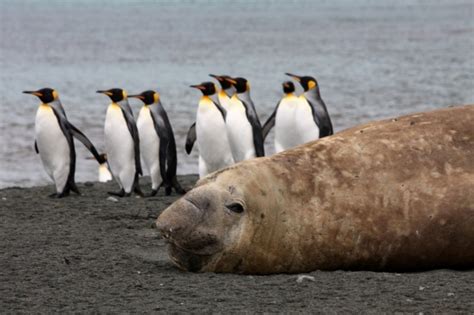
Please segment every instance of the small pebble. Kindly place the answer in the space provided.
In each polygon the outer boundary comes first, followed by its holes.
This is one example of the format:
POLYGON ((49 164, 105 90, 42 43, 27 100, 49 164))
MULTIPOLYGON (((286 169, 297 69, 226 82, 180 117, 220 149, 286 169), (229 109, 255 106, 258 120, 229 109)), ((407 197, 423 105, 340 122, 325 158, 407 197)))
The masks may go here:
POLYGON ((313 276, 303 275, 299 275, 301 276, 298 276, 296 281, 298 282, 296 283, 301 283, 305 280, 313 281, 314 283, 315 279, 313 276))
POLYGON ((113 202, 117 202, 119 200, 113 197, 109 197, 106 199, 113 202))
POLYGON ((7 198, 6 197, 2 197, 2 200, 7 200, 7 198))
POLYGON ((422 286, 419 286, 419 290, 422 291, 426 288, 422 286))
POLYGON ((452 296, 456 295, 452 292, 450 292, 446 294, 448 295, 446 296, 452 296))

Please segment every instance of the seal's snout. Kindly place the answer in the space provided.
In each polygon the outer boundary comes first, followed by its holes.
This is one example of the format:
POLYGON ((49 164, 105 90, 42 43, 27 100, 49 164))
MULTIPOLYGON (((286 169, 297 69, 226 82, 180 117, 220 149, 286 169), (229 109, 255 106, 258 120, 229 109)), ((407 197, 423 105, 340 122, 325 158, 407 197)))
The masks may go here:
POLYGON ((180 232, 181 229, 182 231, 182 227, 178 226, 174 226, 168 222, 164 220, 159 220, 155 223, 158 230, 159 230, 163 238, 168 239, 169 239, 180 232))
POLYGON ((179 240, 189 233, 196 223, 200 221, 203 212, 199 210, 194 203, 189 202, 189 200, 183 198, 177 201, 163 212, 158 218, 156 222, 156 226, 164 239, 171 240, 179 240))

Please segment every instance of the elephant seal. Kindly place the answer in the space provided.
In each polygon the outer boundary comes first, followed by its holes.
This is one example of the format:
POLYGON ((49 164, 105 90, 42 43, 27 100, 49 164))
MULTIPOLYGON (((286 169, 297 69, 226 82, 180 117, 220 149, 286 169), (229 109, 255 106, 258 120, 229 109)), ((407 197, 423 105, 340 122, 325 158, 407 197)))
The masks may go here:
POLYGON ((193 189, 165 210, 155 223, 169 244, 169 255, 176 265, 185 270, 252 274, 297 273, 315 270, 337 270, 407 271, 440 268, 474 268, 474 105, 466 105, 365 124, 272 156, 246 161, 211 174, 199 181, 193 189))

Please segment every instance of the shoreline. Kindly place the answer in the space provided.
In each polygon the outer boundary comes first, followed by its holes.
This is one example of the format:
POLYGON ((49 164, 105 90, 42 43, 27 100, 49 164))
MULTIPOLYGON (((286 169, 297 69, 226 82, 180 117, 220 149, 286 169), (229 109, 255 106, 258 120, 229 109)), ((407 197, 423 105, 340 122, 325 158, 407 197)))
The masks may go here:
MULTIPOLYGON (((53 185, 34 187, 9 187, 0 189, 1 242, 0 309, 2 313, 25 311, 45 313, 53 311, 70 312, 255 312, 353 313, 408 312, 469 313, 474 311, 473 295, 474 271, 436 270, 416 273, 354 272, 341 271, 329 272, 316 271, 306 274, 311 277, 298 280, 299 275, 284 274, 264 276, 182 272, 173 266, 168 257, 165 244, 153 225, 159 214, 179 196, 174 193, 166 198, 162 189, 155 198, 140 198, 135 197, 110 199, 105 191, 118 189, 113 181, 106 183, 86 182, 77 184, 83 195, 57 199, 47 198, 54 190, 53 185)), ((196 174, 178 177, 185 187, 189 190, 197 178, 196 174)), ((150 190, 149 179, 145 177, 140 181, 145 194, 150 190)))

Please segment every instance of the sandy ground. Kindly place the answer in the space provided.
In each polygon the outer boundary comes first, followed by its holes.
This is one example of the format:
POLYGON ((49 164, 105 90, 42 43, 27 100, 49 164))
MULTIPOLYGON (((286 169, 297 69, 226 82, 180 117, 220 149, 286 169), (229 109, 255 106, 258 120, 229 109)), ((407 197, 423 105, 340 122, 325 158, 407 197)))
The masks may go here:
MULTIPOLYGON (((46 197, 54 190, 52 186, 32 188, 8 188, 0 191, 1 242, 0 257, 0 312, 141 312, 226 312, 359 313, 401 312, 418 313, 474 313, 474 271, 438 270, 420 273, 328 272, 317 271, 307 274, 313 278, 297 282, 298 275, 249 276, 222 274, 196 274, 179 271, 168 260, 165 244, 153 226, 154 221, 161 211, 178 197, 164 197, 161 191, 157 197, 144 199, 134 197, 110 201, 105 191, 117 189, 114 184, 85 183, 78 186, 84 195, 57 200, 46 197)), ((196 176, 180 177, 185 186, 192 187, 196 176)))

